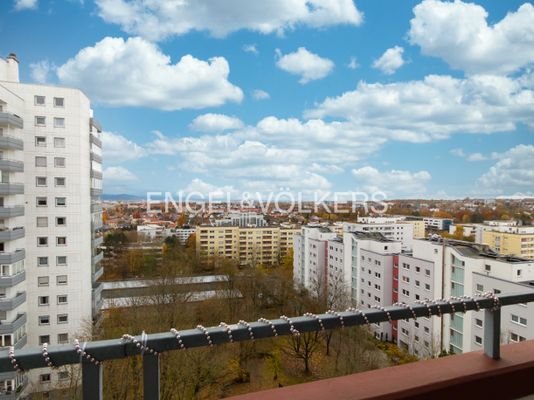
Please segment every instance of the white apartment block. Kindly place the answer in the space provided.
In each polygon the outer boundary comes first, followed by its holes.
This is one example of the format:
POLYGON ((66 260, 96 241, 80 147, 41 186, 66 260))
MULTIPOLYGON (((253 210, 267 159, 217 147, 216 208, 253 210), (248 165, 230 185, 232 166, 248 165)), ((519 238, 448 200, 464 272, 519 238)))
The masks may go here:
POLYGON ((251 227, 266 227, 268 224, 263 214, 252 213, 248 212, 234 212, 229 214, 221 219, 215 219, 215 226, 228 226, 251 227))
POLYGON ((351 282, 350 277, 350 268, 347 273, 344 264, 344 240, 340 237, 336 237, 327 241, 327 274, 326 278, 327 296, 327 303, 328 308, 337 309, 341 309, 350 305, 350 286, 351 282))
POLYGON ((453 219, 446 218, 442 218, 425 217, 423 220, 427 229, 431 229, 443 231, 444 230, 448 231, 449 230, 449 226, 453 223, 453 219))
MULTIPOLYGON (((96 282, 103 272, 101 265, 102 253, 96 252, 102 238, 99 232, 102 227, 101 209, 102 175, 101 129, 92 116, 89 99, 79 90, 59 87, 20 83, 18 77, 18 62, 13 54, 5 60, 0 59, 0 168, 2 180, 0 185, 0 335, 3 346, 39 346, 45 343, 52 344, 71 343, 75 338, 85 336, 101 305, 101 284, 96 282)), ((29 381, 28 391, 48 391, 69 379, 64 372, 42 369, 27 374, 29 381)), ((1 377, 0 388, 17 388, 21 379, 14 374, 1 377)))
POLYGON ((366 223, 354 223, 346 222, 344 225, 344 231, 348 232, 379 233, 389 240, 398 241, 402 243, 402 251, 412 250, 414 226, 410 223, 398 222, 388 222, 366 223))

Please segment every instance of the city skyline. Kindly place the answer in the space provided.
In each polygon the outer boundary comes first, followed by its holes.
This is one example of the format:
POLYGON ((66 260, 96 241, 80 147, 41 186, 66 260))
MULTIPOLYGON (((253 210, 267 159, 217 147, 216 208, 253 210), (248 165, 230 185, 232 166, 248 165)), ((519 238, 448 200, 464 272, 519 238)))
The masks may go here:
POLYGON ((217 8, 207 5, 202 13, 185 2, 177 2, 176 9, 153 6, 141 1, 112 0, 55 2, 28 0, 5 1, 0 5, 1 27, 6 39, 0 46, 0 53, 16 52, 21 62, 21 81, 78 87, 91 98, 95 112, 104 127, 104 192, 141 194, 147 191, 185 191, 242 193, 276 191, 286 187, 295 192, 384 191, 389 198, 486 197, 520 194, 534 196, 534 148, 532 140, 534 89, 531 67, 534 61, 534 8, 530 2, 512 1, 443 2, 434 0, 399 2, 345 0, 325 5, 315 1, 271 2, 261 10, 238 0, 217 8))

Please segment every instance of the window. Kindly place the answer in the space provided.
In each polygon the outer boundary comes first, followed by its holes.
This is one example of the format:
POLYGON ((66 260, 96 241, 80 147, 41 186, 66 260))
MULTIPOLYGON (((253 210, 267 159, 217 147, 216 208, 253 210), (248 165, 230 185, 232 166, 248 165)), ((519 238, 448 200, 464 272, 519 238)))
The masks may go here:
POLYGON ((58 266, 62 266, 67 265, 67 256, 57 256, 56 259, 56 265, 58 266))
POLYGON ((420 295, 419 294, 415 294, 415 300, 420 300, 420 295))
POLYGON ((420 281, 416 280, 415 282, 415 286, 418 287, 420 287, 420 281))
POLYGON ((512 332, 511 333, 510 340, 513 342, 518 342, 525 341, 526 339, 526 338, 516 334, 512 332))
POLYGON ((485 266, 485 271, 490 272, 491 270, 491 265, 487 264, 485 266))
POLYGON ((35 166, 38 167, 46 167, 47 165, 47 161, 46 157, 42 156, 36 156, 35 159, 35 166))
POLYGON ((44 266, 48 266, 48 257, 38 257, 37 262, 38 266, 42 267, 44 266))
POLYGON ((53 101, 54 107, 64 107, 64 98, 54 97, 54 103, 53 101))
POLYGON ((64 197, 56 197, 55 199, 55 203, 57 207, 67 206, 66 205, 66 198, 64 197))
POLYGON ((418 274, 419 273, 421 268, 417 266, 416 265, 415 270, 418 274))
POLYGON ((482 345, 482 338, 478 336, 475 336, 475 343, 479 345, 482 345))
POLYGON ((44 106, 45 104, 45 96, 35 95, 34 98, 34 103, 35 105, 44 106))
POLYGON ((430 284, 425 284, 425 290, 430 291, 431 287, 430 284))
POLYGON ((429 334, 430 333, 430 329, 429 328, 425 326, 424 328, 424 332, 427 334, 429 334))
POLYGON ((36 203, 37 207, 46 207, 47 205, 47 198, 45 197, 37 197, 36 199, 36 203))
POLYGON ((66 178, 62 177, 56 177, 55 180, 55 186, 64 187, 66 182, 66 178))
POLYGON ((49 305, 49 297, 47 296, 39 296, 38 299, 38 303, 40 306, 44 306, 49 305))
MULTIPOLYGON (((58 374, 58 379, 60 380, 64 380, 69 379, 69 372, 67 371, 59 371, 58 374)), ((58 341, 59 343, 59 338, 58 341)))
POLYGON ((44 187, 47 186, 47 178, 45 177, 36 177, 36 186, 44 187))
POLYGON ((54 140, 54 147, 57 148, 64 148, 65 146, 65 138, 59 137, 55 137, 54 140))
POLYGON ((409 296, 410 294, 410 292, 408 290, 404 289, 402 289, 402 294, 406 296, 409 296))
POLYGON ((49 277, 47 276, 42 276, 38 277, 38 286, 41 287, 45 286, 49 286, 49 277))
POLYGON ((482 328, 483 326, 483 322, 482 320, 477 318, 476 320, 475 318, 475 325, 478 327, 482 328))
POLYGON ((35 139, 35 146, 38 147, 46 147, 46 137, 40 136, 36 136, 35 139))
POLYGON ((431 271, 429 269, 425 269, 425 274, 426 276, 430 276, 431 275, 431 271))
POLYGON ((66 224, 66 217, 56 217, 56 226, 65 226, 66 224))
POLYGON ((410 281, 409 277, 405 276, 402 276, 402 281, 407 283, 411 282, 410 281))
MULTIPOLYGON (((41 383, 46 383, 51 381, 51 375, 49 374, 41 374, 39 377, 41 383)), ((45 341, 40 344, 48 343, 45 341)))
POLYGON ((66 237, 56 237, 56 245, 59 246, 65 246, 67 244, 66 237))
POLYGON ((419 328, 420 325, 419 322, 415 321, 414 324, 415 327, 418 328, 419 328))
POLYGON ((523 326, 527 326, 527 319, 522 317, 520 317, 516 315, 512 314, 511 317, 512 322, 523 326))
POLYGON ((519 268, 516 272, 517 277, 521 277, 522 273, 522 270, 520 269, 519 268))
POLYGON ((59 324, 63 324, 68 323, 68 314, 58 314, 57 317, 57 323, 59 324))
POLYGON ((67 275, 58 275, 56 278, 56 284, 59 285, 66 285, 68 283, 68 279, 67 275))
POLYGON ((68 302, 67 295, 58 295, 57 298, 57 304, 67 304, 68 302))
POLYGON ((501 290, 497 289, 493 289, 494 294, 500 294, 501 292, 501 290))
POLYGON ((48 237, 38 237, 37 240, 37 246, 41 247, 45 247, 48 246, 48 237))
POLYGON ((47 227, 48 225, 48 217, 36 217, 36 226, 39 227, 47 227))
POLYGON ((38 317, 38 321, 39 325, 49 325, 50 323, 50 319, 49 315, 43 315, 45 316, 40 316, 38 317))
POLYGON ((61 333, 57 335, 57 338, 58 344, 64 344, 68 343, 68 333, 61 333))
POLYGON ((65 118, 61 118, 55 117, 54 120, 54 127, 57 128, 64 128, 65 126, 65 118))
POLYGON ((42 116, 35 116, 35 126, 46 126, 46 117, 42 116))
POLYGON ((61 167, 65 167, 65 158, 63 157, 55 157, 54 160, 54 166, 59 168, 61 167))

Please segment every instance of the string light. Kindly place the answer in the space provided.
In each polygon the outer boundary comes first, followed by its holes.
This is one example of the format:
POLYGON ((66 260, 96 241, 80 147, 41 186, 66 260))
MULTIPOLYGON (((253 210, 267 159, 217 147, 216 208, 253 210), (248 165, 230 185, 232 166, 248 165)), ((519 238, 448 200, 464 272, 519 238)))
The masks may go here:
POLYGON ((456 296, 452 296, 451 299, 454 300, 459 301, 461 302, 465 313, 467 312, 467 305, 465 301, 465 298, 456 296))
POLYGON ((85 351, 86 342, 84 342, 83 347, 80 344, 78 339, 74 339, 74 346, 76 351, 80 356, 80 362, 82 362, 83 358, 84 358, 92 363, 98 366, 101 362, 97 360, 85 351))
POLYGON ((238 325, 242 325, 242 326, 246 327, 249 333, 251 340, 253 340, 255 339, 254 336, 252 329, 250 325, 247 321, 241 320, 239 320, 238 323, 238 325))
POLYGON ((15 347, 11 346, 9 349, 8 358, 9 356, 12 365, 15 370, 20 373, 23 373, 24 371, 20 366, 18 363, 18 362, 15 357, 15 347))
POLYGON ((329 310, 325 313, 337 316, 340 322, 340 327, 343 328, 345 327, 343 318, 337 311, 333 310, 329 310))
POLYGON ((294 327, 293 323, 290 318, 284 315, 283 315, 279 318, 285 320, 290 326, 290 331, 293 336, 300 336, 300 332, 294 327))
POLYGON ((125 341, 133 343, 141 352, 142 353, 147 352, 154 355, 158 355, 159 353, 146 345, 146 340, 144 344, 140 342, 133 336, 128 334, 124 334, 122 337, 122 340, 125 341))
POLYGON ((42 354, 46 364, 47 364, 47 366, 51 368, 55 368, 55 366, 51 359, 49 354, 48 351, 48 343, 43 343, 42 348, 42 354))
POLYGON ((276 337, 278 336, 278 334, 275 326, 273 322, 265 318, 260 318, 259 317, 258 322, 262 323, 269 324, 273 333, 273 336, 276 337))
POLYGON ((485 292, 479 296, 482 297, 487 298, 493 300, 493 305, 491 309, 493 311, 499 310, 501 307, 500 299, 498 298, 494 292, 488 292, 485 292))
POLYGON ((223 328, 227 333, 230 343, 233 343, 233 338, 231 330, 229 326, 229 325, 224 322, 220 322, 219 327, 223 328))
POLYGON ((201 325, 197 325, 197 329, 203 332, 206 337, 207 342, 209 346, 209 347, 213 347, 213 343, 208 331, 205 327, 201 325))
MULTIPOLYGON (((403 302, 397 302, 392 305, 404 308, 409 310, 411 313, 414 320, 417 320, 417 316, 414 309, 409 305, 403 302)), ((408 319, 409 318, 405 319, 408 320, 408 319)))
POLYGON ((480 305, 478 301, 474 298, 470 296, 465 295, 461 297, 469 300, 474 301, 477 312, 480 311, 480 305))
POLYGON ((423 305, 427 308, 428 314, 428 315, 429 320, 432 316, 432 310, 429 304, 429 300, 421 301, 423 300, 416 300, 415 303, 423 305))
POLYGON ((326 330, 323 324, 322 319, 319 318, 316 314, 310 313, 305 313, 304 316, 311 318, 312 318, 316 319, 322 331, 326 330))
POLYGON ((352 312, 362 316, 362 317, 367 325, 370 327, 370 323, 366 314, 359 309, 352 307, 350 307, 346 309, 346 312, 352 312))
POLYGON ((184 344, 180 334, 179 331, 174 328, 171 328, 171 332, 175 337, 178 343, 178 347, 182 350, 186 350, 186 348, 184 344))

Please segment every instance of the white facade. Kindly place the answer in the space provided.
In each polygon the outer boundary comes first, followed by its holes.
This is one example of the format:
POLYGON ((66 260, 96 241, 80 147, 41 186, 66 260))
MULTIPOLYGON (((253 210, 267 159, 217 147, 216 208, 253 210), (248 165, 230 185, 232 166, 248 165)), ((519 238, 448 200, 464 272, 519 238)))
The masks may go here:
POLYGON ((348 232, 379 233, 390 240, 402 242, 402 251, 411 250, 413 243, 413 230, 414 228, 412 224, 399 222, 399 223, 392 222, 363 224, 361 223, 352 223, 346 222, 344 225, 344 231, 348 232))
MULTIPOLYGON (((0 198, 3 203, 4 227, 8 228, 5 235, 0 234, 4 251, 0 257, 6 271, 25 270, 25 280, 6 289, 6 298, 25 299, 20 305, 9 310, 1 324, 12 322, 15 315, 26 315, 24 340, 31 346, 39 346, 46 342, 50 344, 72 343, 73 339, 91 333, 86 331, 101 306, 101 286, 96 281, 103 271, 99 263, 103 255, 96 250, 101 241, 100 229, 102 225, 100 196, 102 192, 102 179, 100 126, 93 120, 89 99, 77 89, 18 83, 18 62, 13 58, 0 61, 0 140, 2 183, 0 198), (14 227, 24 228, 18 231, 7 234, 14 227), (21 215, 17 207, 24 206, 21 215), (17 167, 23 164, 23 172, 17 167)), ((45 370, 29 373, 31 390, 49 390, 58 384, 58 372, 45 370), (50 374, 50 381, 40 385, 39 374, 50 374)))
POLYGON ((448 232, 449 227, 453 222, 453 220, 448 218, 440 218, 425 217, 423 220, 427 229, 443 230, 447 230, 448 232))
POLYGON ((268 225, 263 214, 251 213, 246 213, 237 212, 233 213, 230 213, 226 216, 224 218, 215 220, 215 226, 228 226, 251 227, 263 227, 268 225))

